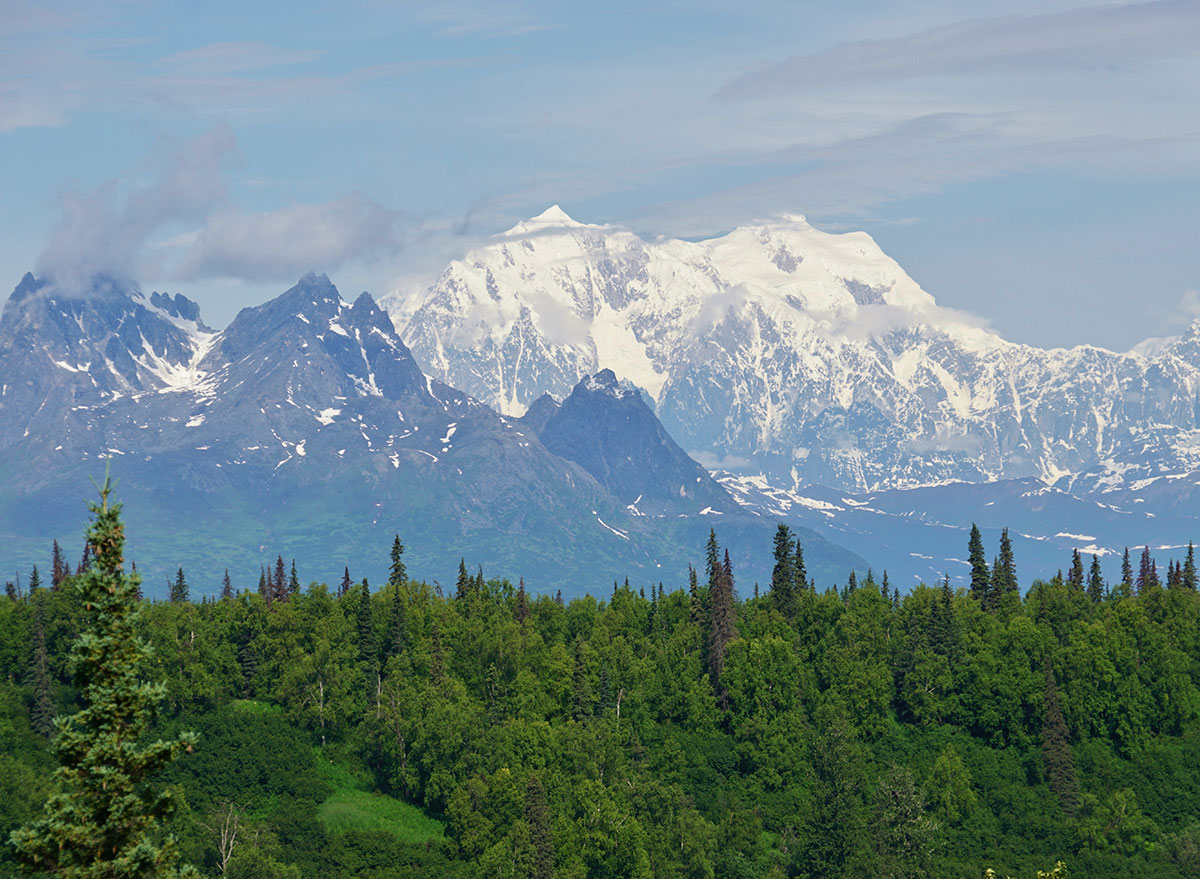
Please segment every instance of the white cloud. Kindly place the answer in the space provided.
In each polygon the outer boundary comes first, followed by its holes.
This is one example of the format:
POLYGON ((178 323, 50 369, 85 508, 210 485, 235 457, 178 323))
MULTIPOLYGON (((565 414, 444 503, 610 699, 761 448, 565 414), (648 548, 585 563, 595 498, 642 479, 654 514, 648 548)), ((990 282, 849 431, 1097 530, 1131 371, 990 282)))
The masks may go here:
POLYGON ((149 183, 137 183, 115 178, 89 190, 71 189, 61 195, 61 218, 36 262, 37 273, 53 279, 60 286, 82 290, 96 274, 131 280, 138 274, 139 259, 152 235, 175 222, 200 221, 224 195, 222 166, 237 149, 232 132, 227 126, 220 126, 197 139, 177 145, 157 160, 157 177, 149 183))
POLYGON ((175 270, 176 277, 186 280, 228 278, 250 281, 270 281, 294 278, 310 270, 331 271, 349 261, 370 261, 400 250, 407 218, 374 202, 356 192, 327 203, 295 205, 272 211, 250 214, 227 210, 211 216, 175 270))

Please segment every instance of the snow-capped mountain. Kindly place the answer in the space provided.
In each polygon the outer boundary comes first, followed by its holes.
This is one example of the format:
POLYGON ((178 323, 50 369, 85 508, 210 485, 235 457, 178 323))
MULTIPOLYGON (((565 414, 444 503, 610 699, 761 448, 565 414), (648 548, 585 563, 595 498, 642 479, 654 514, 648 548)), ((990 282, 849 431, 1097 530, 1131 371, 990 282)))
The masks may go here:
MULTIPOLYGON (((280 553, 295 558, 304 575, 334 581, 346 563, 357 576, 382 573, 393 533, 404 535, 412 573, 432 579, 451 576, 460 557, 494 575, 525 576, 532 587, 575 593, 606 588, 613 579, 678 580, 698 560, 718 505, 725 514, 718 523, 744 573, 760 578, 773 523, 742 509, 692 461, 697 487, 679 498, 670 516, 645 514, 570 455, 558 455, 539 440, 537 431, 426 375, 375 301, 366 293, 350 304, 324 275, 310 275, 269 303, 244 310, 220 333, 204 326, 195 303, 108 280, 72 293, 26 277, 0 314, 0 558, 14 570, 45 563, 51 537, 70 547, 80 539, 92 478, 110 461, 125 506, 133 556, 143 572, 166 574, 183 564, 197 583, 215 587, 225 566, 245 576, 280 553)), ((593 461, 619 462, 628 448, 653 449, 666 435, 636 390, 626 392, 613 376, 614 407, 578 400, 558 415, 567 432, 585 416, 596 439, 593 461)), ((640 474, 626 470, 620 490, 679 481, 681 461, 646 455, 640 474)), ((806 530, 806 547, 832 576, 862 560, 806 530)))
POLYGON ((965 316, 941 307, 864 233, 825 234, 795 215, 743 228, 707 241, 644 240, 625 228, 576 223, 556 206, 450 264, 429 289, 383 300, 415 354, 438 377, 510 415, 519 415, 543 393, 565 398, 580 376, 610 367, 648 392, 666 428, 690 454, 709 467, 765 476, 781 487, 821 484, 856 491, 1031 477, 1103 490, 1127 487, 1131 481, 1200 469, 1200 324, 1143 352, 1117 353, 1089 346, 1048 350, 1008 342, 965 316))

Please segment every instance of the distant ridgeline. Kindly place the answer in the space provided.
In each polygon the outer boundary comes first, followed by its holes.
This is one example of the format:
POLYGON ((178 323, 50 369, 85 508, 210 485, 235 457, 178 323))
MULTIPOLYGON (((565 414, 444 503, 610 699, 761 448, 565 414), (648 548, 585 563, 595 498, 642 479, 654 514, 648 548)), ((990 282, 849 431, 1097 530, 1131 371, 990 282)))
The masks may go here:
MULTIPOLYGON (((919 586, 902 597, 885 575, 857 572, 837 588, 816 589, 792 531, 778 525, 773 541, 755 547, 771 577, 750 589, 713 532, 685 587, 627 581, 602 597, 537 596, 461 562, 453 590, 409 578, 402 541, 392 539, 386 579, 302 586, 301 571, 279 556, 251 590, 229 581, 221 597, 192 603, 182 568, 171 585, 172 601, 146 603, 141 620, 168 693, 162 734, 198 730, 196 752, 179 758, 164 781, 181 789, 185 803, 170 821, 185 858, 211 877, 523 877, 980 876, 985 867, 1023 878, 1063 860, 1076 876, 1192 878, 1200 868, 1200 597, 1191 547, 1161 575, 1148 547, 1110 584, 1093 560, 1075 552, 1064 573, 1019 589, 1013 547, 1005 533, 990 565, 978 528, 968 537, 969 589, 919 586)), ((81 620, 73 569, 60 554, 0 604, 0 833, 28 820, 49 793, 51 718, 76 706, 65 655, 81 620)), ((10 868, 8 848, 0 849, 0 875, 10 868)))

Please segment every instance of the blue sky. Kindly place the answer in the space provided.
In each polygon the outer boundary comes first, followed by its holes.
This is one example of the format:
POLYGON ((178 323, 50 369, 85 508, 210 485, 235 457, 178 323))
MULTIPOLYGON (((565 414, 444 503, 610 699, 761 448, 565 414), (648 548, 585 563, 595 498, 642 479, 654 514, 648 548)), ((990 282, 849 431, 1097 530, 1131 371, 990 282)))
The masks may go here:
POLYGON ((1200 100, 1200 3, 1163 0, 1135 4, 1012 0, 989 2, 692 2, 580 4, 505 0, 336 4, 31 3, 0 0, 0 284, 10 289, 27 269, 78 277, 97 269, 127 272, 148 289, 180 290, 200 300, 211 323, 224 324, 240 306, 260 302, 309 269, 328 272, 346 295, 418 283, 477 241, 557 202, 582 222, 622 222, 647 235, 707 236, 776 212, 802 213, 829 230, 865 229, 944 305, 975 312, 1008 338, 1044 345, 1085 343, 1125 349, 1146 336, 1177 332, 1200 311, 1200 100))

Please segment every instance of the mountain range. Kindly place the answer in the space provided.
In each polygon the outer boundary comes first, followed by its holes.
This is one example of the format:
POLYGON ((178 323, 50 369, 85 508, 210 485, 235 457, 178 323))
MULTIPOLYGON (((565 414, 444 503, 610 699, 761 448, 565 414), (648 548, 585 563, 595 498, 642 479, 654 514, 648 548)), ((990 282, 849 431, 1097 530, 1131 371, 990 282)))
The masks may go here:
MULTIPOLYGON (((670 439, 639 393, 619 383, 610 371, 586 377, 544 423, 526 425, 426 375, 369 294, 348 304, 325 276, 312 275, 265 305, 245 309, 220 333, 204 325, 194 302, 102 279, 83 292, 63 291, 28 274, 12 293, 0 321, 0 553, 22 571, 47 558, 52 537, 72 548, 80 543, 90 482, 109 461, 127 510, 132 553, 155 595, 178 565, 211 591, 227 566, 241 586, 254 586, 258 568, 282 554, 312 578, 335 582, 347 564, 357 576, 382 576, 393 533, 402 534, 412 574, 432 580, 453 577, 459 558, 493 576, 525 577, 534 589, 594 593, 627 576, 637 583, 685 580, 688 562, 699 562, 709 529, 718 522, 743 576, 760 579, 774 523, 745 509, 670 439)), ((814 570, 832 578, 863 560, 806 530, 803 538, 814 570)))
POLYGON ((1009 526, 1026 579, 1068 564, 1072 548, 1099 555, 1111 577, 1122 548, 1146 544, 1171 554, 1193 538, 1200 465, 1200 327, 1124 354, 1088 346, 1047 350, 1006 341, 969 316, 941 307, 864 233, 828 234, 792 215, 704 241, 646 240, 623 227, 580 224, 553 207, 452 262, 429 287, 346 302, 325 275, 311 275, 267 304, 245 309, 221 332, 204 325, 195 302, 101 276, 83 291, 25 276, 0 315, 0 557, 27 571, 52 537, 77 544, 89 482, 107 458, 124 485, 135 558, 158 578, 181 564, 214 584, 225 566, 246 577, 281 553, 317 579, 381 574, 392 533, 402 534, 416 576, 449 579, 459 559, 538 589, 596 593, 615 579, 679 584, 714 526, 733 552, 741 588, 769 579, 771 532, 784 520, 801 536, 811 570, 821 583, 842 582, 850 568, 888 569, 897 585, 965 575, 966 531, 977 521, 990 543, 1009 526))

